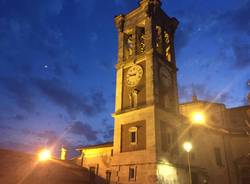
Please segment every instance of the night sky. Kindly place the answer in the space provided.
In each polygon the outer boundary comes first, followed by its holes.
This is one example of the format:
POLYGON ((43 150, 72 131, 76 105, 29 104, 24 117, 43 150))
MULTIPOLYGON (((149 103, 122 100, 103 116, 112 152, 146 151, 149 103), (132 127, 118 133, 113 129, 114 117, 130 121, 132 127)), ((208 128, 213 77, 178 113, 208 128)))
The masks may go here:
MULTIPOLYGON (((73 148, 80 145, 92 144, 112 140, 113 122, 111 115, 114 111, 115 87, 115 66, 117 59, 117 33, 113 19, 115 15, 128 12, 137 6, 137 0, 0 0, 0 147, 5 148, 33 152, 39 147, 54 145, 56 150, 63 144, 68 147, 73 148)), ((180 102, 190 101, 192 94, 192 85, 200 99, 225 103, 227 107, 241 106, 247 103, 246 97, 248 90, 247 81, 250 77, 250 0, 163 0, 163 8, 169 16, 175 16, 180 22, 176 36, 176 51, 177 63, 179 70, 178 79, 180 102)))

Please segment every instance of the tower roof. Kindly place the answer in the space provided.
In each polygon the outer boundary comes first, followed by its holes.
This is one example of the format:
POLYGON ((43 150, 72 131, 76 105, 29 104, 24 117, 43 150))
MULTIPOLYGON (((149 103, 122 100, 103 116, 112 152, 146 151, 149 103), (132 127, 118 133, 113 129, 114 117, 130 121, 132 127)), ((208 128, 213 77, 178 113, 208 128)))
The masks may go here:
POLYGON ((161 0, 140 0, 140 4, 143 4, 147 3, 148 5, 148 3, 156 5, 160 5, 161 7, 161 0))
POLYGON ((140 0, 140 2, 154 2, 152 3, 160 2, 161 4, 161 0, 140 0))

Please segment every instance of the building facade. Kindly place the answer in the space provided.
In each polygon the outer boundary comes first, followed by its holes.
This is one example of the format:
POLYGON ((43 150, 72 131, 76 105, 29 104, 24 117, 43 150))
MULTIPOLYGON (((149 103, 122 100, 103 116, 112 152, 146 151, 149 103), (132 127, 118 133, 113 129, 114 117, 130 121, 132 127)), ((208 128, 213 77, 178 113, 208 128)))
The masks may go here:
MULTIPOLYGON (((141 0, 138 7, 126 15, 115 16, 115 22, 118 32, 118 61, 116 67, 116 100, 114 116, 114 139, 112 143, 79 148, 82 154, 78 159, 78 163, 89 169, 91 181, 119 184, 131 183, 144 184, 188 184, 191 176, 193 184, 204 183, 212 183, 216 184, 241 182, 239 172, 250 172, 247 155, 250 151, 249 138, 244 128, 237 125, 240 120, 232 120, 239 113, 231 109, 226 109, 225 105, 195 100, 185 104, 178 104, 177 71, 174 46, 175 32, 179 23, 177 19, 168 16, 161 8, 161 0, 141 0), (200 125, 193 125, 190 118, 196 110, 203 111, 206 115, 206 126, 200 125), (188 154, 182 148, 182 144, 186 141, 192 142, 194 149, 188 154), (95 174, 105 180, 99 181, 95 180, 95 174), (187 156, 190 156, 190 171, 188 165, 187 156)), ((246 176, 242 176, 242 181, 248 180, 246 176)))
POLYGON ((180 105, 180 113, 191 119, 190 123, 192 124, 192 119, 193 113, 201 112, 204 113, 205 119, 205 125, 194 125, 190 126, 187 139, 188 139, 192 142, 194 146, 191 159, 192 167, 198 167, 205 168, 210 183, 246 184, 250 182, 250 168, 249 161, 250 145, 249 128, 247 124, 250 120, 250 116, 248 116, 247 112, 250 108, 249 106, 238 107, 236 108, 227 109, 224 104, 217 103, 198 100, 194 98, 195 100, 180 105), (245 164, 239 163, 244 160, 245 164))

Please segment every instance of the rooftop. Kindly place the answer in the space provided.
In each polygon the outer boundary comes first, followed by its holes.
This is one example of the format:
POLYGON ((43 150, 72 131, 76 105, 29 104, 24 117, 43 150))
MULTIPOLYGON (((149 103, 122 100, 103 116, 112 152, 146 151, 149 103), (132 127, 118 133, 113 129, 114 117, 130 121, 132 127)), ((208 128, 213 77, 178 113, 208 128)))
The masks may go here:
POLYGON ((79 151, 85 149, 91 149, 100 148, 109 147, 113 147, 113 142, 105 142, 107 143, 103 143, 92 145, 83 146, 76 149, 79 151))

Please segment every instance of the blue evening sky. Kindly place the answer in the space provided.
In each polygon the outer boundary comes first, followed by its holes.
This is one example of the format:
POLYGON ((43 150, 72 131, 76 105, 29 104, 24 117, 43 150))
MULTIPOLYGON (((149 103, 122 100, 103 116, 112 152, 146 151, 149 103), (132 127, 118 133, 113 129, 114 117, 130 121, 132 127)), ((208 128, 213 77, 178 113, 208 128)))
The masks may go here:
MULTIPOLYGON (((0 147, 27 151, 32 152, 41 146, 55 145, 55 149, 63 145, 73 148, 77 146, 112 140, 113 122, 111 115, 114 111, 115 87, 115 65, 117 58, 117 33, 113 19, 115 15, 128 12, 137 6, 138 1, 134 0, 21 0, 0 0, 0 147)), ((180 102, 191 101, 193 85, 199 98, 205 100, 212 100, 224 103, 229 107, 245 105, 248 88, 246 83, 250 76, 250 0, 163 0, 163 8, 169 16, 175 16, 180 22, 176 36, 176 48, 177 64, 179 69, 178 79, 180 102)))

